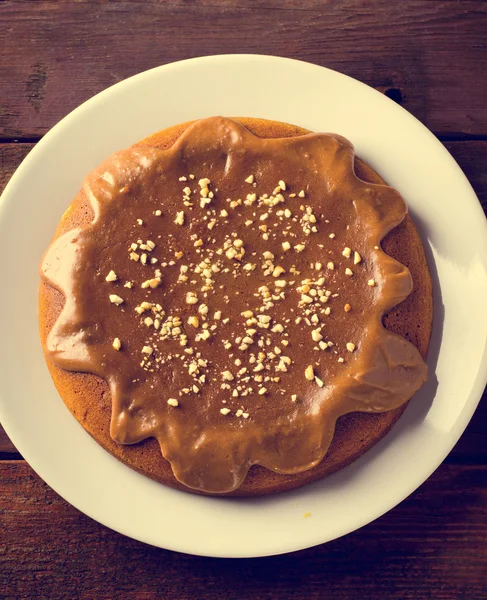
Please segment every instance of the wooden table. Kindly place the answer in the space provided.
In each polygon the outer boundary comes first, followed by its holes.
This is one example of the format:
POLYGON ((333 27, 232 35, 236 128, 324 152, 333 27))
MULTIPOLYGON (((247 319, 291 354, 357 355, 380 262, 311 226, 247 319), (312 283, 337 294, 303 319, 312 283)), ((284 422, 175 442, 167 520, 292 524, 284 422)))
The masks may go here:
MULTIPOLYGON (((439 137, 464 170, 485 207, 487 200, 487 3, 480 1, 302 0, 258 0, 244 4, 237 0, 112 1, 3 1, 0 5, 1 56, 0 79, 0 182, 2 187, 30 149, 58 120, 89 97, 117 81, 154 66, 193 56, 237 52, 273 54, 303 59, 344 72, 382 91, 417 117, 439 137)), ((487 403, 484 399, 461 441, 437 472, 409 498, 383 518, 346 537, 319 547, 286 556, 251 560, 202 559, 156 549, 120 536, 84 516, 60 498, 34 474, 0 428, 0 598, 54 598, 217 599, 354 599, 486 599, 487 591, 487 403)))

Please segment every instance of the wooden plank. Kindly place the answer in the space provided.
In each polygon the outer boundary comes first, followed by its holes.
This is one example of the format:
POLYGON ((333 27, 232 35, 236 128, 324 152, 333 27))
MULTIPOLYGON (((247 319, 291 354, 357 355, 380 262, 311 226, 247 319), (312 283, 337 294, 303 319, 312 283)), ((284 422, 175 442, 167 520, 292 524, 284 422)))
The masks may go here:
MULTIPOLYGON (((246 4, 233 0, 198 0, 101 2, 94 0, 60 2, 50 1, 21 1, 2 3, 0 26, 3 36, 0 76, 3 94, 0 103, 0 138, 41 136, 67 113, 94 94, 127 77, 152 67, 195 56, 238 52, 272 54, 307 60, 345 73, 389 94, 433 130, 442 133, 487 134, 487 81, 483 72, 486 56, 487 4, 473 0, 410 0, 401 2, 352 0, 317 1, 261 0, 246 4)), ((188 93, 199 94, 199 90, 192 90, 188 81, 188 93)), ((249 80, 249 93, 255 92, 249 80)))
POLYGON ((187 556, 150 547, 121 536, 99 525, 70 506, 43 483, 22 461, 0 463, 0 579, 4 598, 76 598, 86 600, 121 597, 145 600, 162 597, 168 600, 242 599, 265 600, 285 598, 351 600, 361 599, 416 600, 420 598, 440 600, 484 600, 486 591, 487 555, 487 467, 443 466, 416 492, 398 507, 377 521, 346 537, 312 549, 288 555, 261 559, 228 561, 187 556))
POLYGON ((35 144, 24 144, 20 143, 14 144, 13 143, 5 144, 0 144, 0 194, 2 193, 9 180, 14 172, 35 144))
POLYGON ((4 429, 0 426, 0 460, 4 459, 13 458, 20 458, 20 455, 15 447, 8 437, 4 429))

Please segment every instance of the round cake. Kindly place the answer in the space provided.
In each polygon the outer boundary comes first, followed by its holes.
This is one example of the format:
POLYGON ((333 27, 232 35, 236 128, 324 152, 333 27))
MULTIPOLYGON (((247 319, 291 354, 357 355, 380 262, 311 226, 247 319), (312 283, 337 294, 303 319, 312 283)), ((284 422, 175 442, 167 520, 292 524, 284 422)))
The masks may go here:
POLYGON ((400 417, 412 395, 426 379, 426 359, 432 323, 432 287, 421 240, 401 198, 374 170, 354 156, 352 144, 338 135, 312 133, 285 123, 249 118, 226 119, 217 117, 166 129, 117 154, 92 173, 63 216, 42 264, 39 303, 40 335, 48 367, 62 399, 79 423, 102 447, 130 467, 166 485, 195 493, 251 496, 289 490, 321 478, 351 463, 383 437, 400 417))

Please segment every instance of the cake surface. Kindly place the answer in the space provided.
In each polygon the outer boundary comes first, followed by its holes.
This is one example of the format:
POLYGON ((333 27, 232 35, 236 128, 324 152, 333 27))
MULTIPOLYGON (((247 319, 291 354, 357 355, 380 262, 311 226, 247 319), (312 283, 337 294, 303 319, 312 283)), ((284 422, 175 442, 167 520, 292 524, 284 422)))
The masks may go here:
POLYGON ((43 265, 44 280, 40 292, 41 336, 51 374, 66 404, 84 427, 102 446, 129 465, 166 484, 208 493, 260 494, 287 489, 315 480, 351 462, 387 432, 427 374, 421 356, 426 356, 432 317, 431 284, 421 243, 399 195, 362 162, 354 159, 350 144, 338 136, 302 136, 307 132, 281 123, 241 119, 246 128, 228 119, 212 119, 166 130, 117 155, 96 170, 64 216, 43 265), (416 286, 410 294, 411 279, 406 264, 416 286))

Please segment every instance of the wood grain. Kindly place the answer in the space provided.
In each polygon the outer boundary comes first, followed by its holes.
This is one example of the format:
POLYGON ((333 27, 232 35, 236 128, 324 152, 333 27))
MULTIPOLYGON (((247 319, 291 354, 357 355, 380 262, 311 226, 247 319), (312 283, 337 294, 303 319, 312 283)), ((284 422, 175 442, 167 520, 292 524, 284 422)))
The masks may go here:
MULTIPOLYGON (((85 100, 110 85, 146 69, 178 60, 203 55, 231 53, 264 53, 302 59, 343 72, 387 93, 437 133, 487 134, 487 112, 485 108, 487 81, 484 74, 487 21, 487 3, 472 0, 421 0, 402 2, 354 0, 301 1, 259 0, 245 3, 231 0, 116 1, 83 0, 78 2, 38 1, 6 1, 1 4, 2 57, 0 73, 3 88, 0 103, 0 138, 22 138, 42 135, 66 114, 85 100)), ((200 93, 189 83, 188 93, 200 93)), ((249 94, 254 91, 249 80, 249 94)))
POLYGON ((17 450, 13 444, 10 440, 5 431, 0 424, 0 460, 5 459, 17 459, 21 458, 17 450))
POLYGON ((1 194, 16 169, 34 146, 34 144, 4 144, 0 144, 0 194, 1 194))
POLYGON ((239 598, 265 600, 295 597, 310 599, 359 600, 386 598, 390 600, 426 599, 445 600, 486 600, 487 555, 484 550, 487 533, 487 467, 444 465, 405 502, 381 519, 346 537, 316 548, 284 556, 249 560, 223 560, 192 557, 153 548, 120 536, 89 519, 70 506, 45 485, 24 462, 0 462, 0 578, 4 598, 76 598, 80 600, 127 598, 146 600, 153 598, 227 600, 239 598))

